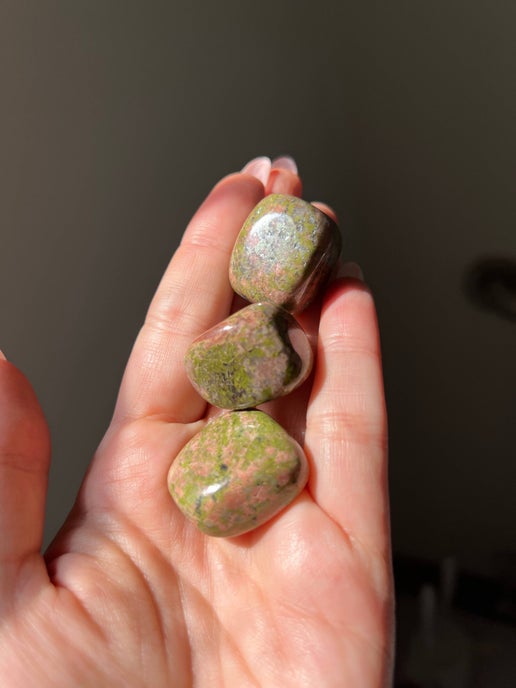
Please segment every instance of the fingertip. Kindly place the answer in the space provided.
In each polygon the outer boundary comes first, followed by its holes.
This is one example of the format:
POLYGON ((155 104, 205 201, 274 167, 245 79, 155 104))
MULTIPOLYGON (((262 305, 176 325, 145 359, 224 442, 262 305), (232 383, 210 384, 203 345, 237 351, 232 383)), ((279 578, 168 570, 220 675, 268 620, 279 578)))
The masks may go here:
POLYGON ((312 201, 311 204, 315 207, 322 211, 323 213, 327 215, 332 219, 338 224, 339 222, 338 217, 336 211, 332 207, 327 204, 323 202, 316 201, 312 201))
POLYGON ((364 315, 369 321, 373 315, 376 323, 376 311, 373 296, 368 286, 361 280, 355 276, 338 274, 334 280, 329 284, 323 298, 322 311, 325 315, 328 310, 338 309, 337 321, 354 322, 359 315, 364 315))
POLYGON ((241 170, 241 174, 246 174, 254 177, 262 183, 264 187, 266 186, 271 168, 271 161, 269 157, 265 156, 259 156, 248 162, 241 170))
POLYGON ((297 175, 298 173, 298 167, 296 162, 292 156, 288 155, 282 155, 277 157, 272 160, 272 169, 282 169, 287 170, 297 175))
POLYGON ((351 352, 367 352, 372 355, 381 357, 378 321, 375 303, 372 292, 364 282, 352 277, 337 277, 328 286, 322 300, 319 328, 319 343, 336 349, 342 353, 351 352))
POLYGON ((210 193, 209 196, 221 189, 225 189, 229 187, 237 189, 240 188, 249 188, 254 190, 257 195, 263 196, 264 192, 264 185, 258 178, 253 175, 240 172, 233 172, 223 177, 215 184, 210 193))
POLYGON ((216 184, 208 195, 203 204, 229 195, 240 198, 244 203, 251 203, 253 207, 264 197, 265 193, 264 184, 254 175, 238 173, 231 173, 223 178, 216 184))
POLYGON ((50 452, 50 437, 48 427, 43 412, 33 388, 30 382, 20 369, 4 358, 0 367, 0 453, 18 455, 30 461, 32 456, 37 455, 36 460, 47 465, 50 452))
MULTIPOLYGON (((264 188, 262 183, 252 175, 245 175, 238 173, 232 173, 219 180, 208 194, 188 225, 181 240, 181 244, 193 243, 210 244, 224 242, 225 231, 229 225, 234 225, 233 218, 240 217, 238 229, 254 206, 264 197, 264 188), (230 211, 232 217, 227 216, 230 211)), ((232 245, 234 241, 233 235, 230 240, 232 245)))
POLYGON ((298 175, 290 170, 282 168, 275 168, 270 171, 268 181, 265 187, 265 193, 270 194, 274 193, 279 194, 286 194, 301 197, 302 193, 302 183, 298 175))

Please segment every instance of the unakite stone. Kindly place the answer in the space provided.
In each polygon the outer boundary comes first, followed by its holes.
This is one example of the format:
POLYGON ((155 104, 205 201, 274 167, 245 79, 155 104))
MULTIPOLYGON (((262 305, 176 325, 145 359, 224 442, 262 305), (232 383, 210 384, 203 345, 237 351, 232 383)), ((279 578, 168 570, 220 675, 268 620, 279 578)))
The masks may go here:
POLYGON ((190 380, 201 396, 211 404, 227 409, 241 409, 253 407, 270 400, 286 395, 303 382, 309 374, 312 364, 312 351, 306 335, 295 319, 284 310, 270 303, 259 303, 245 307, 200 336, 190 345, 185 358, 185 368, 190 380))
POLYGON ((325 285, 340 253, 341 239, 338 227, 332 219, 309 203, 296 197, 282 194, 272 194, 265 197, 253 210, 245 222, 236 240, 230 262, 230 281, 234 290, 250 302, 268 301, 280 306, 291 312, 304 310, 325 285))
POLYGON ((169 491, 182 513, 205 533, 214 536, 236 536, 258 527, 270 519, 286 506, 303 490, 308 476, 307 460, 301 447, 277 422, 260 410, 228 412, 211 421, 187 443, 171 466, 168 477, 169 491))

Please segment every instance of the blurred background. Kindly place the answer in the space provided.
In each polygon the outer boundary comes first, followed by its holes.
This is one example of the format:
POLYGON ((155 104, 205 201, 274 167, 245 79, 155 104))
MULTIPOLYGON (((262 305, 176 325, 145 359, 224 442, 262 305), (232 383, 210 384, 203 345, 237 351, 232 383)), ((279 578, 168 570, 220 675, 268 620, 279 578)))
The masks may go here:
POLYGON ((31 378, 52 428, 54 448, 46 536, 48 543, 70 508, 88 462, 107 425, 126 359, 150 298, 191 214, 217 179, 257 155, 293 154, 304 178, 306 199, 330 202, 341 217, 345 257, 360 262, 376 297, 381 327, 390 429, 390 476, 398 616, 397 686, 470 687, 516 686, 516 426, 516 40, 516 3, 510 1, 386 2, 335 0, 245 3, 235 0, 217 2, 0 0, 0 348, 31 378))

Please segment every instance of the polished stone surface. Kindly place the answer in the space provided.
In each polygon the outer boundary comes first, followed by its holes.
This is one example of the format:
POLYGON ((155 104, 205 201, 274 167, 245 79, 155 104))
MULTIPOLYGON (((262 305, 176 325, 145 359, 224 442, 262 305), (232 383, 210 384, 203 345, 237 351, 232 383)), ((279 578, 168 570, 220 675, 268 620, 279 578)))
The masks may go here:
POLYGON ((169 491, 182 513, 205 533, 214 536, 237 536, 258 527, 270 519, 286 506, 302 491, 308 476, 307 460, 300 446, 270 417, 259 410, 227 412, 210 422, 186 444, 172 465, 168 477, 169 491))
POLYGON ((244 224, 233 249, 230 265, 230 279, 233 289, 247 300, 253 302, 268 301, 280 306, 291 312, 300 311, 307 307, 325 285, 340 254, 341 240, 339 229, 333 220, 311 204, 294 196, 272 194, 265 197, 253 210, 244 224))
POLYGON ((193 385, 202 397, 212 404, 227 409, 242 409, 252 407, 287 394, 297 387, 307 378, 312 366, 312 351, 306 335, 295 319, 284 310, 269 303, 257 303, 244 308, 212 328, 196 339, 188 349, 185 359, 186 371, 193 385))

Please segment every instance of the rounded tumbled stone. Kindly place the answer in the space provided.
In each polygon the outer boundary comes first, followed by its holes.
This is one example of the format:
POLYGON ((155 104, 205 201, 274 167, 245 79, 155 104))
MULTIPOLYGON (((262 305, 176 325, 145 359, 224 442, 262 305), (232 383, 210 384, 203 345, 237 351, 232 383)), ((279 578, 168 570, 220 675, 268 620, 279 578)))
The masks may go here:
POLYGON ((265 197, 253 210, 245 222, 238 236, 232 252, 229 275, 233 290, 251 302, 269 301, 291 312, 304 310, 324 286, 340 254, 341 236, 337 225, 331 218, 308 202, 293 196, 278 194, 272 194, 265 197))
POLYGON ((308 463, 300 445, 275 421, 260 410, 228 412, 211 421, 185 445, 171 466, 168 477, 169 491, 182 513, 205 533, 214 536, 236 536, 258 527, 270 519, 286 506, 303 490, 308 476, 308 463))
POLYGON ((259 303, 245 307, 198 337, 188 348, 185 358, 186 372, 193 385, 202 397, 212 404, 225 409, 246 409, 288 394, 306 379, 312 367, 312 352, 308 339, 299 324, 289 313, 271 303, 259 303))

